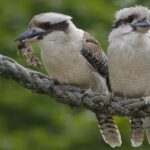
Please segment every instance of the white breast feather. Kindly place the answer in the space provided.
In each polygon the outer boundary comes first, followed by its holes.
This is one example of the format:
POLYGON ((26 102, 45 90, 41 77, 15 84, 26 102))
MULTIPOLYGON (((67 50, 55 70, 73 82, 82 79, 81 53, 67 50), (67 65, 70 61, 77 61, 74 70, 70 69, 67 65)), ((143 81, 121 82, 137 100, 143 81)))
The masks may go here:
POLYGON ((110 35, 110 39, 109 38, 110 44, 108 50, 108 55, 110 79, 112 87, 113 92, 116 93, 121 94, 125 96, 136 97, 149 95, 150 93, 150 40, 147 35, 146 37, 144 34, 139 35, 139 33, 135 34, 134 32, 134 34, 130 34, 123 37, 118 40, 119 39, 113 40, 111 37, 113 35, 110 35))

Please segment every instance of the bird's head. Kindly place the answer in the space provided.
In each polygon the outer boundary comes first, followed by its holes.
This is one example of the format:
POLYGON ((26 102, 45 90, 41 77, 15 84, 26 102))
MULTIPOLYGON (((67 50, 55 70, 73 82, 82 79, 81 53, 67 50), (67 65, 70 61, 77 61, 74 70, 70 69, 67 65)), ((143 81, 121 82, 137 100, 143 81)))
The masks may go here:
POLYGON ((148 8, 141 6, 134 6, 136 7, 124 8, 120 10, 116 13, 116 21, 114 23, 113 27, 113 31, 116 36, 129 34, 134 33, 147 33, 150 28, 150 10, 148 8))
POLYGON ((28 42, 35 42, 41 40, 46 36, 49 34, 50 34, 55 31, 60 31, 67 32, 67 30, 71 22, 72 17, 63 14, 50 12, 51 13, 44 13, 37 15, 34 16, 31 20, 29 24, 28 30, 26 31, 18 37, 17 37, 16 41, 21 41, 27 39, 30 41, 28 42))

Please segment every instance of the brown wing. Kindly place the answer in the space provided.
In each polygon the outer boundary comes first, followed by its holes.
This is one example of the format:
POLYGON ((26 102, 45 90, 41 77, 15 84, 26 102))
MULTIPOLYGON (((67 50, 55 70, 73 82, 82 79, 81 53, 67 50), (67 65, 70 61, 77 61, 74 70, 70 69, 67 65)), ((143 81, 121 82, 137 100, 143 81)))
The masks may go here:
POLYGON ((111 87, 110 85, 109 78, 107 58, 106 54, 105 54, 97 40, 88 33, 86 32, 84 32, 84 36, 83 45, 81 52, 81 53, 86 59, 92 68, 94 68, 100 75, 106 79, 106 81, 109 91, 111 91, 111 87))

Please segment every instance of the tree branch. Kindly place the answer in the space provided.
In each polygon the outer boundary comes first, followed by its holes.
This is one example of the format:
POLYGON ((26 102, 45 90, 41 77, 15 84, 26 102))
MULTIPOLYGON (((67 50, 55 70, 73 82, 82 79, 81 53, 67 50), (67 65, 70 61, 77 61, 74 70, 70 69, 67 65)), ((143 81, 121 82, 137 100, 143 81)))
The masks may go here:
POLYGON ((150 99, 149 97, 145 98, 140 98, 124 99, 120 97, 114 97, 111 95, 106 95, 101 93, 97 93, 89 94, 84 90, 74 86, 68 85, 59 84, 53 80, 49 79, 49 77, 43 74, 24 67, 22 66, 12 59, 6 56, 0 55, 0 75, 6 78, 14 80, 26 88, 31 90, 36 93, 48 95, 53 98, 57 101, 71 106, 81 107, 81 106, 86 108, 94 112, 99 112, 104 114, 108 114, 122 116, 128 116, 143 117, 150 116, 150 99))

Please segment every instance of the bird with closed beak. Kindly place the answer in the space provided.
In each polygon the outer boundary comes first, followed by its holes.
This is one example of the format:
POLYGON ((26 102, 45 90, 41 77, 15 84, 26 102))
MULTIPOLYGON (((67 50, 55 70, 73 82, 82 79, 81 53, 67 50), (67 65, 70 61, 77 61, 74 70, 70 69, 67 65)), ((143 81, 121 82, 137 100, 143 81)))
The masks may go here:
MULTIPOLYGON (((113 26, 113 29, 109 36, 108 59, 108 64, 110 80, 112 91, 115 95, 122 96, 125 98, 138 98, 150 96, 150 36, 149 32, 150 26, 150 11, 148 8, 141 6, 136 6, 134 7, 126 8, 122 9, 116 13, 116 20, 113 26)), ((137 147, 142 145, 144 137, 144 128, 145 126, 149 145, 150 143, 150 118, 139 118, 131 117, 131 142, 132 146, 137 147)))
MULTIPOLYGON (((17 38, 18 41, 22 41, 26 39, 31 43, 34 42, 38 45, 41 51, 41 58, 45 68, 48 73, 50 78, 64 84, 69 84, 78 86, 86 89, 90 89, 94 92, 102 92, 106 94, 110 92, 111 88, 109 82, 107 60, 107 58, 100 45, 97 40, 88 33, 76 27, 72 21, 72 17, 63 14, 50 12, 51 13, 44 13, 34 16, 30 22, 29 26, 27 31, 17 38)), ((116 125, 111 115, 107 115, 96 113, 96 118, 97 118, 101 133, 105 142, 113 147, 120 146, 121 144, 121 139, 120 134, 116 125)))

